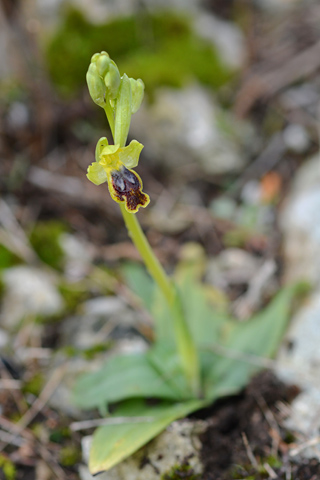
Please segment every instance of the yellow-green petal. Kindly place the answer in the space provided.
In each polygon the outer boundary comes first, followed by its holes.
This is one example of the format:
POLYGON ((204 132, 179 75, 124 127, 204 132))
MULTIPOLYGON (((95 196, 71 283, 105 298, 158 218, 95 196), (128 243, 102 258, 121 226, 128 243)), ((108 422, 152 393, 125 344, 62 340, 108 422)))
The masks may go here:
POLYGON ((119 149, 119 145, 107 145, 103 147, 100 152, 100 159, 101 159, 106 156, 115 154, 119 149))
POLYGON ((95 162, 88 167, 87 173, 87 177, 90 181, 96 185, 100 185, 105 182, 106 182, 108 178, 105 170, 99 163, 95 162))
POLYGON ((138 164, 140 153, 144 146, 136 140, 132 140, 128 146, 123 149, 120 149, 119 158, 120 161, 128 168, 133 168, 137 166, 138 164))
POLYGON ((108 141, 106 137, 101 137, 97 143, 95 151, 95 158, 96 162, 99 162, 100 160, 100 156, 102 151, 104 147, 108 146, 108 141))

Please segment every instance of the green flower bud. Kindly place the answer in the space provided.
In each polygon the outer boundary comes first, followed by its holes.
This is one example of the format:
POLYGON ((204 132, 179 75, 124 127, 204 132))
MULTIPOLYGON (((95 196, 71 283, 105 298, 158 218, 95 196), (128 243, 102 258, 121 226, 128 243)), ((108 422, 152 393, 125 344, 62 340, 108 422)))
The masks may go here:
POLYGON ((106 74, 104 80, 106 87, 107 87, 110 98, 112 99, 116 98, 119 89, 120 83, 121 80, 119 71, 116 65, 112 60, 111 62, 110 60, 108 73, 106 74))
POLYGON ((119 71, 115 63, 110 58, 106 52, 102 52, 93 55, 91 61, 87 75, 87 80, 90 94, 95 103, 105 109, 106 102, 110 102, 112 109, 114 106, 114 102, 113 102, 117 95, 121 80, 119 71))
POLYGON ((144 84, 142 80, 141 79, 135 80, 132 78, 130 78, 131 87, 132 93, 132 101, 131 110, 132 114, 137 112, 141 105, 144 95, 144 84))
POLYGON ((99 53, 95 53, 91 58, 91 63, 96 62, 97 60, 101 54, 99 53))
POLYGON ((89 92, 92 99, 96 104, 104 108, 105 102, 106 87, 101 77, 99 76, 96 63, 91 63, 86 76, 89 92))
POLYGON ((108 54, 104 53, 106 54, 100 54, 96 60, 95 61, 95 62, 97 66, 97 70, 100 76, 103 78, 107 73, 108 72, 111 61, 111 60, 108 54))

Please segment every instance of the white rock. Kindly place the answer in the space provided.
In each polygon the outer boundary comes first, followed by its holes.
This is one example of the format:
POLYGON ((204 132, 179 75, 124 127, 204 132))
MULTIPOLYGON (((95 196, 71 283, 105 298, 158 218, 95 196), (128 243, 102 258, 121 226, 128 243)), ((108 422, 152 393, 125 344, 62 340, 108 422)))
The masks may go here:
MULTIPOLYGON (((119 16, 129 16, 137 13, 141 7, 141 0, 53 0, 38 0, 37 9, 40 14, 40 19, 45 19, 47 23, 52 23, 53 18, 57 22, 59 18, 59 13, 63 5, 72 5, 76 8, 81 10, 87 19, 98 24, 119 16)), ((171 9, 175 9, 192 12, 197 11, 200 4, 200 0, 143 0, 143 6, 149 10, 171 9)))
POLYGON ((5 330, 1 329, 0 330, 0 351, 4 351, 2 350, 8 345, 9 341, 9 336, 7 332, 5 330))
POLYGON ((301 388, 307 389, 315 387, 320 389, 320 293, 316 292, 301 309, 295 316, 286 336, 286 342, 279 352, 279 360, 283 366, 282 376, 289 382, 297 382, 301 388))
MULTIPOLYGON (((174 466, 184 464, 186 460, 196 475, 202 473, 202 467, 199 456, 201 445, 199 436, 204 430, 206 425, 205 422, 199 421, 194 422, 187 420, 182 420, 173 423, 162 433, 156 438, 130 457, 98 477, 102 480, 159 480, 160 477, 171 470, 174 466), (148 460, 142 463, 143 458, 148 460)), ((86 463, 88 462, 89 452, 91 445, 91 437, 85 437, 82 441, 83 458, 86 463)), ((92 480, 96 477, 91 476, 87 468, 82 465, 79 472, 81 480, 92 480)))
POLYGON ((125 304, 119 297, 111 296, 105 296, 101 297, 97 297, 86 301, 82 307, 85 315, 101 316, 108 317, 106 316, 123 313, 126 308, 125 304))
MULTIPOLYGON (((49 374, 47 374, 49 379, 62 365, 66 366, 65 372, 53 393, 48 400, 48 405, 62 414, 75 419, 80 419, 85 418, 87 414, 85 411, 81 410, 75 406, 75 403, 72 397, 72 390, 76 378, 81 374, 88 372, 88 361, 80 357, 69 358, 64 354, 60 352, 55 355, 49 374)), ((90 369, 94 370, 96 368, 101 364, 101 360, 98 364, 95 360, 90 360, 90 369)))
POLYGON ((89 348, 107 341, 116 329, 118 333, 117 338, 123 339, 134 336, 131 331, 133 327, 137 324, 137 319, 135 314, 132 309, 128 308, 120 298, 112 296, 107 297, 99 297, 86 301, 79 309, 79 314, 65 319, 61 328, 61 345, 71 345, 77 348, 84 349, 89 348))
POLYGON ((314 285, 320 285, 320 157, 316 156, 303 165, 298 173, 290 193, 285 203, 280 216, 280 225, 284 235, 285 279, 286 282, 294 282, 302 279, 306 279, 314 285))
POLYGON ((22 266, 18 266, 6 270, 3 275, 3 280, 5 287, 5 291, 2 310, 0 318, 0 322, 5 326, 14 328, 23 318, 29 315, 37 315, 48 316, 58 313, 63 307, 63 300, 55 285, 54 279, 44 271, 32 267, 22 266))
POLYGON ((224 63, 231 68, 237 69, 242 66, 246 56, 246 48, 244 36, 239 28, 230 22, 224 21, 206 12, 204 13, 200 13, 195 17, 194 24, 194 28, 197 35, 210 41, 217 49, 224 63))
POLYGON ((293 109, 302 108, 314 111, 314 108, 317 108, 319 97, 319 93, 316 84, 314 83, 303 82, 301 85, 295 86, 287 89, 282 93, 280 98, 284 108, 289 109, 293 109))
POLYGON ((93 253, 94 254, 92 245, 89 244, 74 235, 66 233, 62 233, 59 238, 59 242, 64 252, 65 256, 65 274, 68 279, 75 281, 82 279, 87 273, 92 264, 93 253))
POLYGON ((219 288, 225 288, 230 284, 248 283, 258 270, 261 264, 261 261, 249 253, 241 249, 235 248, 229 248, 220 253, 218 256, 209 261, 206 278, 209 283, 219 288))
POLYGON ((301 3, 301 0, 256 0, 256 4, 257 3, 262 7, 272 12, 278 12, 285 11, 296 6, 300 3, 301 3))
POLYGON ((8 126, 13 129, 18 129, 26 126, 29 121, 29 112, 27 107, 24 103, 16 101, 11 104, 10 107, 7 118, 8 126))
MULTIPOLYGON (((295 315, 278 356, 278 374, 280 378, 291 384, 296 384, 302 389, 302 393, 294 400, 290 407, 290 414, 286 421, 287 427, 299 433, 298 437, 303 445, 319 435, 320 423, 319 409, 320 399, 320 252, 320 157, 317 155, 304 164, 298 171, 289 195, 281 213, 280 224, 284 236, 285 282, 294 282, 306 278, 314 287, 314 291, 308 301, 295 315)), ((300 455, 320 458, 320 444, 318 443, 306 449, 301 445, 300 455)))
POLYGON ((162 88, 157 91, 155 100, 152 105, 143 104, 142 108, 136 113, 135 120, 132 125, 132 135, 144 144, 146 152, 152 152, 149 160, 157 163, 166 164, 172 168, 195 164, 206 173, 213 174, 219 174, 238 171, 243 168, 245 161, 241 147, 241 142, 249 142, 249 137, 252 141, 252 129, 246 124, 238 121, 232 116, 222 111, 215 102, 212 95, 205 89, 196 85, 181 90, 162 88))
POLYGON ((283 139, 288 149, 296 153, 301 153, 305 152, 308 148, 310 144, 310 137, 306 129, 303 125, 295 124, 289 124, 283 132, 283 139))
POLYGON ((262 196, 261 186, 260 182, 256 180, 248 180, 250 181, 246 182, 241 191, 241 200, 248 205, 253 205, 255 206, 260 204, 261 202, 261 194, 262 196))
MULTIPOLYGON (((308 302, 295 316, 286 337, 286 341, 279 352, 278 359, 278 376, 283 380, 290 384, 296 384, 302 389, 302 393, 293 401, 290 407, 290 414, 286 421, 286 426, 291 429, 299 433, 304 435, 305 439, 309 439, 319 435, 320 423, 319 409, 320 401, 320 292, 318 291, 310 298, 308 302)), ((301 453, 306 456, 317 456, 320 460, 320 444, 301 453)))

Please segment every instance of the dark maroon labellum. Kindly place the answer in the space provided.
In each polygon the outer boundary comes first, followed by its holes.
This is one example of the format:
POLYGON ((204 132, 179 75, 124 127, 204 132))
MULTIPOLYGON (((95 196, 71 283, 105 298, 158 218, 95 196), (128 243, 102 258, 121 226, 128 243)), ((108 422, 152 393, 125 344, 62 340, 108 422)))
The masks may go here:
POLYGON ((123 166, 120 170, 114 170, 111 174, 113 190, 114 195, 118 201, 125 201, 127 209, 132 212, 136 212, 140 206, 145 206, 149 201, 149 197, 142 192, 142 184, 140 179, 138 175, 134 172, 130 170, 123 166))

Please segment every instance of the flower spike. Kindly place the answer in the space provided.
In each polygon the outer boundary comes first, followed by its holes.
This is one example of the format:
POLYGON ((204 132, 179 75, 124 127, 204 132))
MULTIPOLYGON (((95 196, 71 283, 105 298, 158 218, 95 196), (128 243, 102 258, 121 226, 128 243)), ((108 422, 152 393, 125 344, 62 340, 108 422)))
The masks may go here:
POLYGON ((139 175, 131 169, 138 165, 139 157, 143 145, 134 140, 127 146, 125 146, 129 130, 132 115, 140 108, 144 93, 144 85, 142 80, 130 78, 125 74, 121 77, 117 66, 105 51, 93 56, 87 74, 87 81, 90 95, 94 102, 105 110, 114 137, 115 145, 109 145, 107 138, 103 137, 98 141, 95 156, 96 161, 88 167, 87 178, 97 186, 107 182, 111 197, 117 202, 125 204, 125 209, 130 213, 136 213, 140 207, 146 207, 150 201, 149 196, 142 191, 142 181, 139 175))

